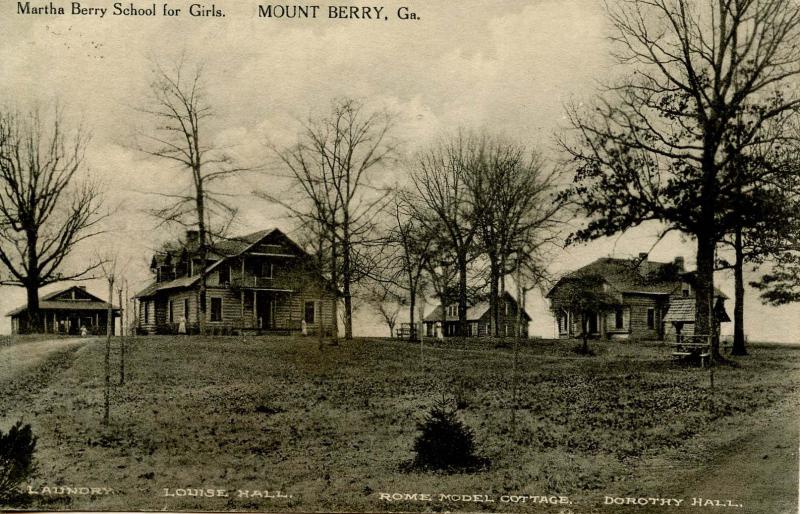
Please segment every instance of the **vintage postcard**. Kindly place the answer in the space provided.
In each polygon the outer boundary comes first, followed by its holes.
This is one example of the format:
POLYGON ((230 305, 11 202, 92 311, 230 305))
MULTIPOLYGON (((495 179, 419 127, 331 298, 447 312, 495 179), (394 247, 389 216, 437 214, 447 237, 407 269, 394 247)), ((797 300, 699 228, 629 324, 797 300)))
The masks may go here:
POLYGON ((0 510, 43 511, 304 512, 795 513, 800 493, 800 8, 796 0, 497 0, 277 3, 242 0, 24 1, 0 1, 0 362, 0 510))

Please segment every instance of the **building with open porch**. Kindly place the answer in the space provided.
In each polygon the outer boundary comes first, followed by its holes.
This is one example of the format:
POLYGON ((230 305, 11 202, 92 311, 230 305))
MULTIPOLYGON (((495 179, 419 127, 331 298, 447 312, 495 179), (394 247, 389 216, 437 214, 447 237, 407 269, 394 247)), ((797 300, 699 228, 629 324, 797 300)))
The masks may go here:
MULTIPOLYGON (((338 292, 320 272, 318 261, 278 229, 269 229, 243 236, 229 238, 210 244, 206 263, 205 324, 211 333, 318 333, 330 333, 333 329, 334 310, 338 292)), ((152 258, 151 267, 155 280, 135 296, 138 302, 138 328, 141 333, 196 333, 199 327, 202 260, 196 231, 187 231, 186 239, 167 245, 152 258)))

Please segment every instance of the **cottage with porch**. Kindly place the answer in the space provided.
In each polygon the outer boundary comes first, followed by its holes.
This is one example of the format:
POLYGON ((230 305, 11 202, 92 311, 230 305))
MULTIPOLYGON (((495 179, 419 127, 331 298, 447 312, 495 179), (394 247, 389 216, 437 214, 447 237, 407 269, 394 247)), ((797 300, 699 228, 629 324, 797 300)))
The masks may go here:
MULTIPOLYGON (((215 333, 287 333, 328 333, 332 331, 334 303, 338 296, 337 291, 319 271, 317 261, 281 231, 274 228, 209 244, 206 272, 205 322, 208 329, 215 333)), ((144 333, 195 333, 199 325, 200 313, 200 290, 202 261, 197 232, 189 230, 184 241, 168 244, 152 258, 151 267, 155 281, 136 295, 139 304, 138 329, 144 333)))
MULTIPOLYGON (((40 298, 39 303, 39 312, 42 333, 78 335, 82 333, 82 329, 91 334, 105 334, 107 329, 109 304, 100 298, 88 292, 84 286, 74 286, 50 293, 40 298)), ((12 333, 17 334, 31 333, 31 329, 28 325, 28 312, 27 304, 14 309, 5 315, 11 317, 12 333)), ((120 309, 112 306, 112 335, 114 331, 113 319, 120 316, 120 309)))
MULTIPOLYGON (((695 309, 695 273, 685 271, 683 257, 676 257, 673 262, 666 263, 649 261, 646 252, 633 259, 601 258, 561 278, 546 296, 552 302, 558 295, 558 289, 580 277, 594 276, 599 278, 604 294, 613 301, 609 303, 614 305, 599 312, 592 312, 588 318, 588 335, 593 338, 614 339, 675 340, 677 335, 689 336, 693 334, 695 309)), ((578 337, 582 331, 582 314, 552 305, 559 338, 578 337)), ((730 321, 724 306, 727 296, 715 287, 715 315, 717 323, 730 321)))

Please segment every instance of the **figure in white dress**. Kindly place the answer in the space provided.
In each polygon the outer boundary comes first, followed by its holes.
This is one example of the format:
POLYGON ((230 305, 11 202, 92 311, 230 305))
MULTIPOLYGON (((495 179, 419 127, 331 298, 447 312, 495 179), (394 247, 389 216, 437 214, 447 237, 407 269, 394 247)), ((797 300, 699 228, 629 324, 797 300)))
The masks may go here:
POLYGON ((178 333, 181 334, 186 334, 186 320, 185 316, 182 316, 179 322, 178 329, 178 333))
POLYGON ((303 336, 307 335, 307 323, 304 318, 302 321, 301 319, 301 331, 303 336))

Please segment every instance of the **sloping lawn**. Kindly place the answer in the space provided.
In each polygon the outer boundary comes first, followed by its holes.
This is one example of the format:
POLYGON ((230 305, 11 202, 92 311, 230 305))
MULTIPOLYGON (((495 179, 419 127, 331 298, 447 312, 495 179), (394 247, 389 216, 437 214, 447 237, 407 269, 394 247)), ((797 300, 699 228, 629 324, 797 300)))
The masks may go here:
POLYGON ((100 510, 371 510, 469 510, 558 512, 554 505, 499 502, 500 495, 563 495, 577 507, 601 506, 604 494, 654 496, 654 486, 681 479, 676 473, 689 446, 697 460, 697 441, 710 434, 721 444, 736 437, 737 424, 797 392, 800 382, 800 350, 777 347, 756 348, 737 365, 714 369, 715 388, 711 391, 709 371, 672 364, 667 346, 639 343, 593 342, 596 357, 577 356, 571 349, 574 342, 530 341, 519 350, 518 408, 512 424, 512 350, 488 343, 450 344, 435 348, 390 341, 357 340, 318 350, 315 338, 185 338, 153 337, 128 340, 125 385, 113 388, 110 428, 101 427, 104 343, 95 341, 78 350, 74 364, 10 417, 24 417, 39 438, 39 475, 29 482, 33 492, 54 486, 110 488, 114 494, 86 495, 33 495, 26 508, 100 510), (450 475, 406 471, 417 424, 437 399, 456 399, 460 419, 473 428, 479 453, 490 463, 483 471, 450 475), (383 501, 379 493, 487 495, 496 502, 383 501), (203 489, 204 497, 177 496, 186 488, 203 489), (250 491, 245 498, 236 491, 250 491))

